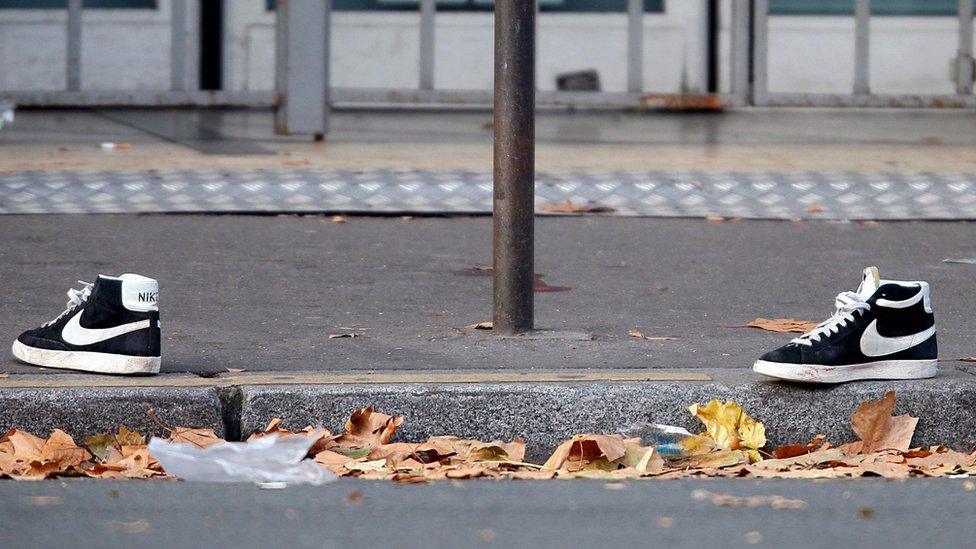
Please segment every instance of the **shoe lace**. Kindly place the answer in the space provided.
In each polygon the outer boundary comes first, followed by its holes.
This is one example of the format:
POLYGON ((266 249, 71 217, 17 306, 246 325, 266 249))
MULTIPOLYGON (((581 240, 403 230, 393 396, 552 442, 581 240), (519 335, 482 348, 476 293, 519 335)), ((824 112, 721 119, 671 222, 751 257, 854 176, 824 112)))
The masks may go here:
POLYGON ((83 285, 81 289, 69 288, 66 294, 68 298, 65 310, 52 320, 42 326, 48 326, 54 324, 67 314, 85 303, 89 297, 93 288, 93 284, 80 280, 77 282, 83 285))
POLYGON ((802 345, 810 346, 815 342, 819 342, 822 337, 831 335, 839 332, 840 327, 845 326, 854 319, 855 313, 860 315, 871 309, 871 305, 865 301, 858 293, 850 291, 839 293, 835 300, 835 312, 827 319, 808 332, 790 341, 802 345))

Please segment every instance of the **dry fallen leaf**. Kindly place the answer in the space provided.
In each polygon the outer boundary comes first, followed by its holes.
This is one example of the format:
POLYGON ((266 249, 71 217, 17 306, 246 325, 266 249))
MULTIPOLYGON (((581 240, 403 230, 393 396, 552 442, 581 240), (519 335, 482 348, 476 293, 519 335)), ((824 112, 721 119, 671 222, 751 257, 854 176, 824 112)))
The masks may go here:
POLYGON ((118 434, 104 434, 85 437, 83 440, 84 445, 97 457, 103 461, 115 461, 124 457, 123 452, 123 446, 143 446, 146 444, 145 437, 138 432, 129 430, 124 426, 121 426, 118 434))
POLYGON ((471 324, 465 326, 465 328, 481 330, 493 330, 493 321, 484 321, 480 322, 471 324))
POLYGON ((41 506, 54 505, 60 505, 63 501, 61 497, 57 496, 28 496, 24 498, 25 502, 31 505, 41 506))
POLYGON ((731 506, 736 507, 740 506, 751 507, 768 507, 776 509, 802 509, 806 507, 806 502, 798 499, 790 499, 777 495, 772 495, 768 496, 762 495, 749 496, 743 497, 711 492, 703 489, 697 489, 692 494, 693 499, 701 501, 709 501, 715 505, 720 506, 731 506))
POLYGON ((805 333, 813 329, 817 326, 816 322, 798 320, 790 318, 781 318, 769 319, 761 317, 755 319, 745 324, 737 325, 720 325, 721 327, 736 328, 748 327, 781 333, 805 333))
POLYGON ((191 444, 200 448, 204 448, 223 441, 224 440, 218 437, 212 429, 196 429, 181 427, 172 427, 170 434, 169 441, 173 443, 182 443, 191 444))
POLYGON ((699 419, 706 426, 706 432, 702 436, 707 436, 723 446, 732 450, 742 450, 748 453, 752 462, 756 462, 761 460, 758 450, 766 445, 764 424, 748 416, 740 405, 732 401, 723 403, 715 398, 703 407, 696 403, 689 406, 689 411, 699 419))
POLYGON ((333 471, 333 473, 340 474, 339 468, 343 468, 348 462, 356 460, 350 460, 350 457, 331 450, 324 450, 315 454, 313 459, 318 463, 333 471))
POLYGON ((628 332, 628 336, 640 339, 652 341, 674 341, 680 339, 675 336, 648 336, 644 334, 644 332, 637 329, 633 329, 628 332))
POLYGON ((118 532, 130 534, 141 533, 146 533, 150 531, 150 523, 144 519, 130 522, 110 521, 108 524, 111 529, 118 532))
POLYGON ((334 215, 330 218, 333 223, 342 224, 347 223, 348 220, 346 216, 342 215, 334 215))
POLYGON ((360 334, 353 332, 347 332, 345 333, 337 333, 329 334, 327 339, 349 338, 353 338, 360 337, 360 334))
POLYGON ((543 279, 544 275, 539 273, 534 273, 533 278, 533 291, 536 293, 550 293, 571 291, 572 287, 562 286, 556 286, 550 285, 543 279))
POLYGON ((845 454, 838 448, 830 448, 828 449, 820 450, 794 457, 778 459, 767 459, 753 465, 751 469, 763 469, 781 471, 785 471, 794 468, 807 468, 820 466, 829 463, 836 463, 844 461, 846 458, 845 454))
POLYGON ((41 449, 41 460, 49 462, 57 462, 63 465, 70 466, 80 465, 84 461, 92 457, 87 450, 78 446, 68 434, 56 428, 41 449))
POLYGON ((380 459, 376 460, 359 462, 348 460, 344 465, 345 468, 350 471, 369 472, 385 472, 389 469, 386 459, 380 459))
POLYGON ((0 438, 0 475, 7 475, 16 479, 41 479, 69 471, 91 458, 91 454, 85 449, 76 445, 71 437, 63 431, 55 429, 47 439, 42 439, 26 432, 15 429, 11 429, 0 438))
POLYGON ((9 446, 11 454, 21 459, 30 460, 39 460, 41 449, 46 441, 27 432, 16 429, 10 429, 0 440, 0 447, 9 446), (9 445, 4 445, 5 441, 9 445))
POLYGON ((545 469, 517 469, 517 470, 507 473, 506 477, 518 480, 547 480, 555 477, 556 471, 545 469))
POLYGON ((854 413, 851 418, 853 429, 860 438, 859 441, 842 446, 846 454, 865 454, 887 449, 894 449, 905 451, 909 449, 918 419, 908 415, 892 416, 895 403, 895 391, 888 391, 880 401, 862 403, 854 413))
POLYGON ((799 444, 787 445, 776 448, 773 452, 774 458, 779 459, 789 458, 811 453, 812 452, 823 445, 825 440, 825 435, 819 433, 808 443, 804 445, 799 444))
POLYGON ((721 450, 714 452, 695 456, 685 459, 672 461, 671 466, 677 468, 687 470, 696 470, 695 473, 700 473, 706 476, 713 476, 720 469, 748 464, 752 457, 748 451, 738 450, 721 450))
POLYGON ((525 442, 521 439, 516 439, 515 441, 506 443, 507 442, 495 441, 486 443, 478 441, 461 441, 471 443, 467 450, 467 454, 462 454, 464 459, 482 461, 500 461, 509 460, 518 462, 524 460, 525 448, 525 442))
MULTIPOLYGON (((605 467, 626 454, 623 436, 619 435, 588 434, 575 436, 559 445, 543 466, 549 469, 558 469, 565 468, 571 471, 577 471, 589 466, 605 467), (597 460, 602 459, 602 463, 597 460)), ((613 465, 611 469, 617 469, 613 465)))
POLYGON ((540 211, 554 213, 580 214, 585 213, 606 213, 616 211, 616 209, 611 207, 596 205, 584 205, 574 204, 568 197, 564 202, 557 204, 546 204, 539 207, 540 211))
POLYGON ((404 421, 403 416, 392 416, 374 411, 372 407, 367 407, 354 411, 345 425, 345 431, 334 440, 338 446, 346 448, 372 448, 389 442, 396 430, 404 421))
POLYGON ((640 445, 640 439, 629 439, 624 441, 625 447, 625 453, 623 457, 619 458, 618 462, 628 468, 632 468, 639 474, 662 472, 665 466, 664 460, 653 446, 649 447, 644 447, 640 445))
POLYGON ((245 371, 247 369, 243 368, 225 368, 227 372, 232 373, 240 373, 245 371))
POLYGON ((427 482, 427 479, 422 475, 411 473, 396 473, 388 479, 397 484, 423 484, 427 482))
POLYGON ((906 457, 906 462, 909 467, 918 470, 924 474, 929 475, 935 472, 944 472, 949 475, 958 470, 972 469, 976 462, 976 454, 967 454, 953 451, 943 447, 931 452, 924 452, 929 455, 914 457, 906 457))

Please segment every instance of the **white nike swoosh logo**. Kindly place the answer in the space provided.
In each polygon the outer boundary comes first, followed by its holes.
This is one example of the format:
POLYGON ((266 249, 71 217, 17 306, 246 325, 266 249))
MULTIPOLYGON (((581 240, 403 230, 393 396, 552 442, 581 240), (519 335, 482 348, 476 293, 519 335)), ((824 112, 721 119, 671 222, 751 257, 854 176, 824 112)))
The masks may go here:
POLYGON ((61 336, 64 341, 72 345, 79 346, 83 346, 90 345, 116 337, 141 329, 150 328, 150 320, 144 320, 121 325, 110 328, 98 329, 91 329, 85 328, 80 325, 80 317, 84 310, 80 310, 63 327, 61 336))
POLYGON ((892 337, 885 337, 879 334, 877 327, 877 318, 868 325, 863 333, 860 342, 861 353, 869 357, 876 357, 895 353, 906 350, 932 337, 936 332, 935 325, 919 333, 904 336, 892 337))
POLYGON ((918 303, 923 297, 923 292, 919 291, 915 296, 903 301, 894 301, 880 298, 875 301, 877 305, 890 308, 907 308, 918 303))

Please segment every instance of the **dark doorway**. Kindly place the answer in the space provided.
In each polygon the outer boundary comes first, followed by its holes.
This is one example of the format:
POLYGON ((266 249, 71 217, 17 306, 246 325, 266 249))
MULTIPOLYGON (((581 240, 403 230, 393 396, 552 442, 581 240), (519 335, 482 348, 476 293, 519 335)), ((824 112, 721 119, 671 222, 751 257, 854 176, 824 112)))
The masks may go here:
POLYGON ((707 44, 707 92, 712 93, 718 93, 719 89, 719 72, 718 74, 719 63, 720 9, 718 0, 709 0, 707 8, 707 31, 708 35, 707 44))
POLYGON ((222 90, 222 50, 223 28, 223 0, 201 0, 200 5, 201 12, 200 17, 200 88, 204 90, 222 90))

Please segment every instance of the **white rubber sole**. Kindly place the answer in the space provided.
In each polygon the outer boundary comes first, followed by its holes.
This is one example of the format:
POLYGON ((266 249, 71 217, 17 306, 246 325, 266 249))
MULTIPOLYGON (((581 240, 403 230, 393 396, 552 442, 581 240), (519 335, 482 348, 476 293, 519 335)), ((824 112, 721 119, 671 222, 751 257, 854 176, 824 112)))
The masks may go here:
POLYGON ((81 351, 65 351, 36 348, 24 344, 16 340, 11 348, 14 356, 22 361, 35 365, 44 367, 110 374, 155 374, 159 372, 161 363, 161 357, 151 357, 133 356, 81 351))
POLYGON ((915 379, 930 378, 937 375, 937 359, 930 360, 886 360, 852 365, 836 366, 805 364, 780 363, 757 360, 752 368, 755 372, 774 378, 799 382, 832 384, 858 380, 881 379, 915 379))

